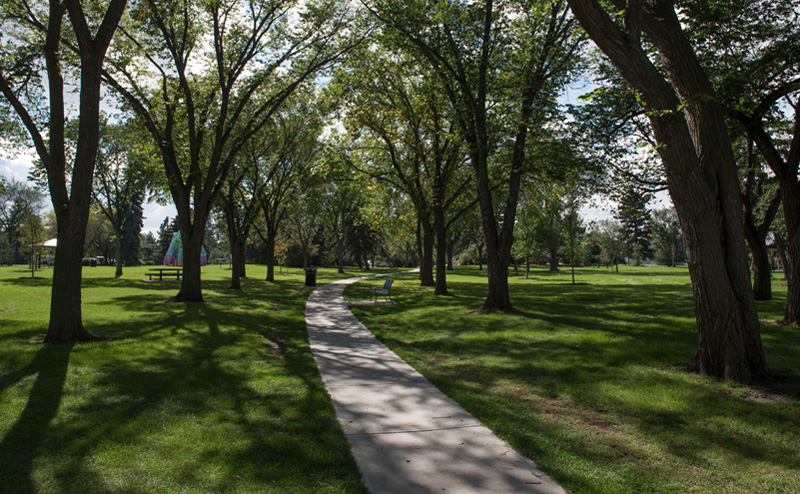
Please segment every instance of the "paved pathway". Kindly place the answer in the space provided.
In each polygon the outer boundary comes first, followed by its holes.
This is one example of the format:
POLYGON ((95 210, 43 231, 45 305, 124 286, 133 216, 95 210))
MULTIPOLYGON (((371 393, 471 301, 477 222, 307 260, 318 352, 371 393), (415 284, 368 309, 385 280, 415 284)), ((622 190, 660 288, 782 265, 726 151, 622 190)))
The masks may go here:
POLYGON ((520 455, 380 342, 352 315, 342 297, 343 287, 364 278, 353 278, 321 286, 309 297, 306 307, 306 318, 312 351, 335 408, 338 419, 347 437, 368 489, 375 494, 474 493, 479 494, 528 493, 564 493, 563 489, 538 469, 532 461, 520 455))

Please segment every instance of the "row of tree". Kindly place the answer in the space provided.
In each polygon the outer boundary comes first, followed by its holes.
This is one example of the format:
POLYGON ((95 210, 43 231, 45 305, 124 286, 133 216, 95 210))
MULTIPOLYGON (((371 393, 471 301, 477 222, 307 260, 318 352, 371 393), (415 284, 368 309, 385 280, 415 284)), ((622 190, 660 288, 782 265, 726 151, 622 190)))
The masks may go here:
MULTIPOLYGON (((782 201, 787 251, 788 300, 785 323, 800 322, 800 219, 798 171, 800 144, 797 115, 799 41, 796 9, 788 2, 685 2, 622 0, 486 0, 479 2, 369 0, 358 5, 331 0, 281 1, 112 0, 86 5, 78 0, 9 0, 0 9, 7 39, 0 62, 0 89, 5 99, 3 132, 33 145, 39 156, 57 220, 59 239, 47 342, 89 340, 80 315, 80 259, 92 203, 101 204, 114 228, 144 194, 135 187, 101 200, 104 169, 117 170, 130 185, 149 180, 157 198, 175 203, 184 247, 184 277, 176 301, 203 301, 199 253, 213 214, 226 232, 234 264, 233 287, 243 273, 248 243, 254 229, 265 245, 272 278, 277 242, 293 223, 292 237, 309 252, 325 211, 327 234, 341 268, 346 244, 362 262, 379 243, 374 230, 394 228, 419 257, 421 283, 445 295, 448 251, 464 240, 475 205, 489 277, 483 311, 513 311, 507 280, 519 226, 527 224, 526 206, 541 217, 557 202, 565 201, 561 236, 573 258, 581 225, 576 211, 580 200, 608 186, 608 166, 627 178, 669 189, 683 233, 695 298, 700 347, 694 365, 701 372, 742 381, 767 375, 744 238, 762 243, 770 218, 782 201), (567 115, 556 99, 566 86, 589 69, 603 82, 585 106, 567 115), (103 141, 105 125, 100 113, 101 85, 117 97, 122 133, 103 141), (65 104, 65 88, 74 83, 79 89, 78 122, 65 104), (737 160, 738 142, 746 143, 745 160, 737 160), (589 51, 589 38, 604 53, 603 58, 589 51), (759 172, 762 162, 772 173, 759 172)), ((646 238, 646 232, 631 230, 625 238, 646 238)))

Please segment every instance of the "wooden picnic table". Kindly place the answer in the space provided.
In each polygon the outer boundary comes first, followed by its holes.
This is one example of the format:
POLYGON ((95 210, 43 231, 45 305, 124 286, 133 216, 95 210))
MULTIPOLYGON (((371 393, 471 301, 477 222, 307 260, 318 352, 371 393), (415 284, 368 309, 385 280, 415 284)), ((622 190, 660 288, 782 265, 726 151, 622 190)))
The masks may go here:
POLYGON ((158 276, 159 281, 163 280, 164 277, 173 278, 173 277, 179 281, 182 273, 182 268, 176 268, 173 267, 169 268, 152 268, 147 274, 152 281, 155 276, 158 276))

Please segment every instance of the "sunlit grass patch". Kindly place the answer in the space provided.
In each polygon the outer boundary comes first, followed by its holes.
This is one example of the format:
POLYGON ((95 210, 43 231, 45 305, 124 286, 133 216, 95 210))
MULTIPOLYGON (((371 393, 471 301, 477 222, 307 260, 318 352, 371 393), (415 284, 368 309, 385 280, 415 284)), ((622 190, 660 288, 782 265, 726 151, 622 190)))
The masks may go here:
MULTIPOLYGON (((309 351, 304 319, 305 300, 314 288, 304 287, 304 271, 295 269, 270 284, 262 281, 266 274, 264 266, 252 266, 240 292, 228 289, 230 270, 209 265, 203 269, 205 303, 164 303, 180 289, 176 281, 145 282, 147 268, 125 268, 125 276, 115 280, 113 267, 84 268, 83 312, 86 329, 106 340, 99 343, 47 347, 40 344, 48 325, 51 269, 38 272, 42 280, 20 280, 15 268, 0 268, 0 488, 0 492, 342 492, 366 492, 309 351)), ((322 279, 344 278, 333 270, 319 270, 322 279)))
MULTIPOLYGON (((695 356, 697 339, 690 282, 686 268, 621 267, 619 273, 603 268, 582 268, 575 271, 580 285, 571 285, 568 269, 554 273, 538 266, 527 280, 510 270, 511 298, 517 313, 479 315, 470 311, 481 305, 486 295, 486 274, 473 267, 460 267, 448 274, 449 297, 435 297, 432 288, 422 288, 412 274, 399 278, 393 297, 397 303, 391 306, 360 306, 350 308, 377 336, 443 390, 572 491, 601 493, 680 492, 800 492, 800 370, 796 365, 800 349, 800 330, 771 323, 782 316, 786 291, 776 283, 775 300, 759 304, 764 346, 775 381, 748 387, 683 372, 681 368, 695 356)), ((364 281, 348 289, 347 296, 364 291, 364 281)))

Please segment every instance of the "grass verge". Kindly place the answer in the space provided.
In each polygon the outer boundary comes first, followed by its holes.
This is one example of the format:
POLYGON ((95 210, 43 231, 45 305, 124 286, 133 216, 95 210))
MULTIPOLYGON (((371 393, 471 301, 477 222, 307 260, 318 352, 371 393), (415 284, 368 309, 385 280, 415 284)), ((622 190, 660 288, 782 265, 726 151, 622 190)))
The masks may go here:
MULTIPOLYGON (((775 301, 759 303, 763 341, 774 381, 764 386, 745 386, 682 372, 679 368, 692 359, 697 347, 691 288, 686 268, 622 267, 620 272, 591 268, 577 270, 578 285, 570 285, 568 269, 555 274, 538 267, 528 280, 510 275, 511 296, 518 314, 467 314, 482 304, 486 293, 485 271, 463 266, 447 276, 451 296, 435 297, 432 288, 419 287, 414 275, 400 275, 392 292, 396 305, 352 306, 351 311, 384 342, 444 391, 570 490, 582 493, 753 493, 800 493, 800 370, 796 364, 800 349, 800 330, 772 323, 782 317, 786 290, 775 283, 775 301)), ((363 298, 368 280, 347 288, 347 298, 363 298)))
MULTIPOLYGON (((146 268, 126 268, 123 278, 114 279, 111 267, 84 268, 83 315, 87 330, 107 341, 81 345, 41 346, 48 322, 52 270, 37 271, 37 279, 24 279, 30 273, 19 267, 0 267, 0 492, 163 493, 187 492, 264 493, 366 493, 308 347, 304 318, 304 303, 312 288, 303 287, 303 271, 294 269, 273 283, 264 283, 265 267, 251 266, 241 292, 228 290, 230 270, 211 265, 203 268, 205 303, 167 304, 163 302, 178 292, 177 281, 144 282, 146 268)), ((364 272, 351 270, 344 276, 323 268, 317 273, 320 283, 364 272)))

